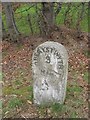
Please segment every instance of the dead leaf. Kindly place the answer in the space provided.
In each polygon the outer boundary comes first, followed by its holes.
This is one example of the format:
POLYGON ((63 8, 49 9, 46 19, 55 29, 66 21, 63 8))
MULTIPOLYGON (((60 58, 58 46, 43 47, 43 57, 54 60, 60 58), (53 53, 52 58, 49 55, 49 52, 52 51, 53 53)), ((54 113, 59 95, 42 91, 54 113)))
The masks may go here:
POLYGON ((31 106, 32 102, 31 101, 27 100, 27 101, 31 106))

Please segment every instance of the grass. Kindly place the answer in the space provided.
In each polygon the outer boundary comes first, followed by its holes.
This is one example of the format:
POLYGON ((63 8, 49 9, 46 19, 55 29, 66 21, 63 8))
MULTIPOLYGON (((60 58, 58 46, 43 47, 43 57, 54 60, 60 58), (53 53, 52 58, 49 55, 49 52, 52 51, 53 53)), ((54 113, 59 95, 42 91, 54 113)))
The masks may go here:
MULTIPOLYGON (((83 100, 80 99, 79 101, 78 99, 76 100, 71 101, 69 100, 68 104, 64 104, 56 103, 52 104, 49 108, 48 106, 47 109, 48 109, 52 112, 49 112, 55 117, 62 116, 63 113, 63 115, 67 113, 67 117, 72 118, 78 118, 77 111, 76 113, 76 108, 78 108, 82 106, 83 104, 83 100), (72 104, 72 105, 71 106, 71 104, 72 104), (75 107, 75 108, 74 109, 74 107, 75 107)), ((44 115, 46 110, 46 109, 47 108, 42 106, 40 107, 39 108, 40 113, 44 115)), ((67 99, 67 101, 68 101, 68 100, 67 99)))
POLYGON ((14 88, 11 86, 9 87, 4 87, 3 89, 3 93, 7 95, 12 94, 26 96, 27 95, 28 96, 31 92, 32 94, 32 86, 23 86, 17 89, 18 88, 14 88))
MULTIPOLYGON (((33 104, 33 87, 30 85, 24 85, 24 77, 26 73, 25 72, 23 69, 19 69, 17 76, 17 78, 13 80, 12 81, 12 86, 7 86, 3 88, 3 94, 6 95, 13 95, 17 96, 13 98, 9 98, 7 105, 7 107, 4 107, 4 111, 3 111, 4 113, 8 111, 13 111, 15 108, 20 107, 21 107, 27 103, 27 100, 32 101, 33 104)), ((77 99, 77 95, 78 97, 81 93, 83 89, 77 85, 75 81, 71 81, 73 82, 69 84, 71 85, 68 85, 67 88, 66 101, 68 101, 68 103, 66 104, 62 104, 64 105, 57 103, 52 104, 50 107, 43 106, 39 106, 38 109, 39 114, 40 112, 40 117, 41 117, 45 116, 46 112, 46 109, 50 109, 51 113, 49 114, 53 114, 51 115, 58 117, 56 116, 61 116, 62 114, 69 113, 68 116, 68 117, 72 118, 76 118, 78 117, 76 113, 75 114, 75 109, 73 108, 74 106, 78 108, 77 109, 83 105, 83 100, 81 99, 77 99)), ((75 75, 76 74, 72 75, 75 76, 75 75)), ((10 114, 10 113, 11 112, 7 113, 10 114)))
POLYGON ((31 30, 29 24, 28 20, 27 22, 28 17, 27 17, 29 13, 30 17, 29 15, 30 18, 29 18, 31 21, 34 34, 36 31, 38 33, 39 32, 38 28, 39 30, 36 18, 37 15, 35 11, 35 7, 30 8, 27 13, 26 9, 27 9, 31 6, 27 4, 25 4, 23 5, 14 12, 16 13, 15 16, 17 27, 18 27, 20 32, 27 35, 31 34, 31 30), (19 15, 17 13, 21 11, 25 11, 23 12, 22 13, 20 17, 20 13, 19 15), (19 17, 17 19, 17 14, 19 17), (19 18, 21 17, 21 19, 19 18))
MULTIPOLYGON (((69 18, 72 19, 72 24, 69 26, 72 28, 76 28, 76 24, 78 17, 77 19, 78 15, 78 11, 82 8, 79 7, 79 9, 74 8, 78 5, 78 3, 74 3, 74 7, 73 5, 70 10, 70 14, 69 18)), ((56 24, 59 25, 64 24, 65 12, 67 9, 67 4, 63 4, 62 7, 62 8, 60 12, 56 18, 56 24)), ((85 15, 83 20, 81 21, 81 25, 80 26, 82 31, 88 32, 88 15, 89 14, 85 15)))
POLYGON ((33 103, 33 93, 27 96, 26 95, 26 99, 32 101, 33 103))
POLYGON ((4 52, 2 50, 2 57, 4 58, 8 53, 5 49, 4 52))
POLYGON ((23 84, 22 83, 20 80, 16 80, 15 83, 16 86, 19 85, 23 84))
POLYGON ((67 88, 66 100, 67 99, 71 100, 70 99, 74 101, 78 100, 77 99, 77 96, 81 96, 80 95, 83 90, 82 88, 77 85, 73 85, 73 86, 68 85, 67 88))
POLYGON ((0 109, 2 109, 2 100, 0 100, 0 109))
POLYGON ((0 82, 2 79, 2 73, 0 73, 0 82))
POLYGON ((77 92, 78 93, 82 92, 82 88, 77 85, 73 85, 75 86, 68 86, 67 89, 68 92, 73 93, 77 92))
MULTIPOLYGON (((35 35, 35 33, 37 34, 41 33, 40 32, 37 19, 37 14, 35 10, 37 8, 33 7, 32 6, 29 10, 30 4, 25 4, 27 3, 23 4, 18 8, 16 9, 14 17, 15 17, 16 24, 19 31, 23 34, 28 35, 32 34, 31 31, 29 23, 27 19, 29 18, 27 17, 29 13, 30 17, 29 15, 32 24, 32 28, 35 35)), ((65 11, 67 10, 67 6, 68 5, 64 4, 63 3, 62 8, 57 17, 56 18, 56 24, 59 25, 64 24, 65 11)), ((70 16, 72 16, 72 21, 73 21, 71 25, 71 28, 75 28, 76 26, 77 17, 78 9, 76 10, 74 6, 72 6, 70 12, 70 16)), ((84 18, 81 23, 81 27, 82 31, 84 31, 88 32, 88 16, 86 15, 85 14, 84 18)), ((3 13, 2 17, 5 27, 6 28, 7 28, 6 23, 5 15, 3 13)), ((41 6, 39 3, 38 5, 39 9, 41 6)), ((74 3, 75 7, 78 3, 74 3)), ((80 7, 79 10, 81 9, 80 7)))
POLYGON ((84 55, 88 57, 89 59, 90 57, 90 51, 86 50, 84 51, 84 55))
POLYGON ((75 111, 70 114, 70 118, 78 118, 76 111, 75 111))
POLYGON ((13 99, 9 100, 8 104, 8 108, 14 109, 16 107, 21 107, 23 105, 23 101, 21 99, 17 98, 11 98, 13 99))
POLYGON ((57 113, 61 111, 62 111, 62 109, 64 105, 63 104, 55 103, 51 106, 51 108, 53 112, 57 112, 57 113))
MULTIPOLYGON (((73 118, 78 118, 78 116, 76 112, 75 111, 77 107, 77 109, 83 105, 83 100, 81 99, 77 99, 77 96, 80 95, 81 91, 82 93, 82 88, 77 85, 72 85, 74 86, 68 86, 67 89, 66 101, 68 101, 68 103, 67 104, 63 104, 55 103, 53 104, 49 107, 44 106, 40 106, 38 107, 38 111, 40 115, 40 117, 41 117, 45 116, 47 107, 49 110, 50 108, 51 113, 49 114, 53 114, 51 115, 58 117, 56 116, 61 116, 63 114, 68 113, 68 117, 73 118), (76 96, 72 96, 75 94, 76 94, 76 96)), ((4 113, 11 110, 14 111, 12 110, 18 107, 21 107, 27 103, 27 100, 33 101, 33 96, 32 91, 33 93, 33 87, 31 86, 25 86, 25 85, 17 89, 13 89, 13 87, 5 87, 4 91, 4 95, 16 95, 16 97, 12 98, 10 98, 7 104, 7 106, 8 107, 4 108, 4 113)), ((20 85, 21 84, 22 86, 22 83, 20 83, 16 81, 16 83, 14 80, 14 84, 17 83, 20 85)), ((16 85, 17 87, 17 84, 16 85)))
POLYGON ((3 93, 4 95, 8 95, 12 93, 13 91, 12 87, 3 87, 3 93))
MULTIPOLYGON (((11 110, 12 111, 16 109, 14 108, 21 108, 22 106, 27 104, 27 100, 34 102, 33 101, 33 91, 31 90, 33 90, 32 86, 25 86, 25 85, 17 89, 15 89, 11 86, 12 87, 4 87, 3 90, 3 94, 5 95, 9 95, 7 96, 11 95, 14 97, 10 97, 8 100, 8 101, 5 106, 3 104, 3 113, 5 116, 5 114, 8 110, 9 113, 8 114, 9 116, 11 110)), ((17 82, 20 84, 22 83, 17 82)), ((17 84, 16 85, 17 87, 17 84)))
POLYGON ((41 109, 46 110, 44 109, 49 108, 54 112, 60 112, 62 110, 63 104, 57 103, 52 103, 51 105, 50 103, 48 107, 45 103, 45 105, 39 105, 38 108, 39 110, 43 110, 41 109))
MULTIPOLYGON (((47 107, 42 105, 43 106, 39 106, 38 109, 43 116, 45 115, 46 108, 47 109, 48 109, 52 112, 50 112, 52 115, 57 117, 58 116, 62 116, 63 113, 63 115, 67 113, 67 117, 72 118, 78 118, 78 113, 77 115, 76 109, 80 110, 77 108, 80 108, 84 103, 83 99, 82 98, 78 99, 77 100, 78 93, 76 97, 71 95, 71 91, 69 95, 70 96, 72 97, 66 97, 66 102, 69 102, 66 104, 67 103, 62 104, 58 103, 51 104, 51 105, 47 107)), ((79 89, 80 90, 76 90, 76 88, 73 89, 79 92, 80 94, 81 90, 79 89)), ((72 91, 72 89, 69 90, 72 91)))
POLYGON ((84 74, 84 81, 85 79, 88 83, 89 81, 89 75, 87 70, 84 74))

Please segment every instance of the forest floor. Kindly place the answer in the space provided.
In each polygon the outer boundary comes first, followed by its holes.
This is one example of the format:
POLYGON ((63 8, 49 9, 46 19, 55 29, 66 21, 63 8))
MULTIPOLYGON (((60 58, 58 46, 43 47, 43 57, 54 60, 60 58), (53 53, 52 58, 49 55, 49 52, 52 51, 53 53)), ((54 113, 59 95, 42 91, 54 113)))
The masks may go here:
MULTIPOLYGON (((57 104, 52 105, 48 107, 42 106, 35 106, 33 103, 33 97, 32 93, 33 89, 32 85, 33 81, 32 79, 31 62, 33 50, 39 45, 44 42, 48 40, 43 38, 38 36, 34 36, 22 38, 21 43, 17 44, 8 42, 9 41, 3 41, 2 44, 2 63, 3 89, 3 117, 9 118, 10 117, 17 118, 21 117, 22 118, 88 118, 88 62, 90 54, 88 54, 88 38, 86 33, 83 33, 82 38, 78 38, 74 35, 75 36, 72 36, 70 31, 69 31, 65 27, 65 29, 62 36, 59 31, 57 32, 53 32, 52 39, 52 41, 55 41, 63 44, 66 48, 68 52, 69 60, 68 77, 66 97, 65 101, 63 105, 57 104)), ((51 39, 52 38, 48 39, 51 40, 51 39)))

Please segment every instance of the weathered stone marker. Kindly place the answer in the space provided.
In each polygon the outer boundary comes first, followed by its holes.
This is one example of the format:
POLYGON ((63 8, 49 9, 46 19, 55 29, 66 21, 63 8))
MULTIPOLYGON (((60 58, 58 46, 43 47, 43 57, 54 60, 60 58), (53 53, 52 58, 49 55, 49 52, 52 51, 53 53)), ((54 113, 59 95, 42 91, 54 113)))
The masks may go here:
POLYGON ((48 41, 38 46, 35 50, 32 57, 32 66, 33 78, 34 82, 33 85, 33 89, 34 103, 38 105, 46 104, 48 105, 50 103, 58 103, 62 104, 64 102, 66 94, 67 77, 68 69, 68 57, 67 52, 64 46, 56 42, 52 42, 48 41))

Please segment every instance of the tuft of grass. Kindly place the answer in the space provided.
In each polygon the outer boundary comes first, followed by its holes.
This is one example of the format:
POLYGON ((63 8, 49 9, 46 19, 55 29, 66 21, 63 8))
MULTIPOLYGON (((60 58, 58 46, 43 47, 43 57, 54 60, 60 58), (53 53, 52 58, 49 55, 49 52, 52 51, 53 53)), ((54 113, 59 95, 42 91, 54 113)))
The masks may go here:
POLYGON ((78 99, 76 100, 75 101, 75 105, 79 107, 83 105, 84 103, 83 99, 78 99))
POLYGON ((20 95, 25 96, 23 95, 27 95, 27 90, 25 88, 21 88, 19 89, 13 89, 15 90, 11 93, 13 94, 20 95))
POLYGON ((3 88, 3 93, 4 95, 10 95, 11 94, 19 95, 19 96, 26 96, 27 97, 29 94, 31 94, 31 97, 33 92, 33 87, 32 86, 21 86, 21 87, 17 89, 17 85, 21 85, 22 83, 20 81, 15 81, 13 86, 9 86, 9 87, 8 86, 3 88), (13 87, 14 86, 14 87, 13 87))
POLYGON ((19 80, 16 80, 14 84, 17 85, 21 85, 23 83, 19 80))
POLYGON ((5 50, 3 51, 2 52, 2 56, 3 58, 7 56, 8 54, 9 53, 5 50))
POLYGON ((3 117, 7 112, 8 111, 9 113, 10 109, 10 108, 7 107, 9 106, 1 108, 3 109, 2 113, 3 117))
POLYGON ((2 73, 0 71, 0 82, 2 79, 2 73))
POLYGON ((13 108, 19 107, 23 105, 23 101, 22 100, 17 98, 14 98, 10 100, 8 104, 8 108, 15 109, 13 108))
POLYGON ((83 52, 85 56, 89 58, 90 56, 90 51, 86 50, 83 52))
POLYGON ((67 90, 66 99, 71 100, 69 99, 76 100, 78 95, 80 95, 83 90, 81 87, 75 84, 75 85, 70 86, 70 85, 67 86, 67 90))
POLYGON ((84 81, 85 79, 88 83, 89 81, 88 82, 89 75, 87 70, 86 73, 85 71, 83 78, 84 76, 84 81))
POLYGON ((10 86, 11 87, 3 87, 3 93, 4 95, 8 95, 13 93, 14 89, 10 86))
POLYGON ((30 93, 31 92, 33 91, 33 86, 28 86, 27 89, 30 93))
POLYGON ((74 93, 75 92, 79 93, 82 92, 82 88, 80 86, 74 85, 76 86, 68 86, 67 88, 67 92, 74 93))
POLYGON ((27 99, 33 102, 33 94, 31 94, 27 96, 27 99))
POLYGON ((78 118, 76 111, 73 111, 72 113, 71 111, 70 118, 78 118))
POLYGON ((29 96, 28 94, 27 99, 30 99, 28 100, 33 101, 33 87, 31 86, 30 85, 27 89, 28 93, 29 91, 29 96))
POLYGON ((0 100, 0 109, 2 109, 2 100, 0 100))
POLYGON ((58 112, 62 111, 63 105, 63 104, 58 103, 54 103, 51 107, 52 111, 54 112, 58 112))
POLYGON ((14 91, 12 93, 14 94, 26 96, 30 93, 28 92, 32 92, 32 86, 22 86, 22 87, 18 89, 14 89, 14 91))

